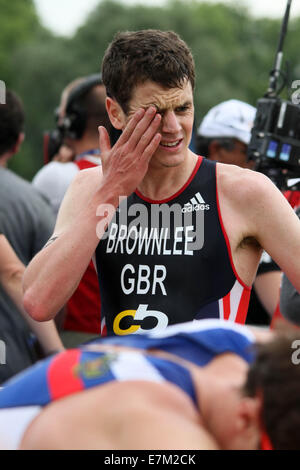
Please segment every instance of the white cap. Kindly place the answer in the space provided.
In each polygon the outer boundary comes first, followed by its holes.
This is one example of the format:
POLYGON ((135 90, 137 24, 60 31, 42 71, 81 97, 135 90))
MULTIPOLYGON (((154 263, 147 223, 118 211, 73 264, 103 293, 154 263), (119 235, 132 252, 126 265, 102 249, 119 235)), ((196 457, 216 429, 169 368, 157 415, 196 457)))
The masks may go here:
POLYGON ((256 108, 242 101, 232 99, 221 103, 211 108, 202 121, 198 129, 197 134, 204 137, 231 137, 239 140, 246 144, 250 142, 251 132, 256 112, 256 108))

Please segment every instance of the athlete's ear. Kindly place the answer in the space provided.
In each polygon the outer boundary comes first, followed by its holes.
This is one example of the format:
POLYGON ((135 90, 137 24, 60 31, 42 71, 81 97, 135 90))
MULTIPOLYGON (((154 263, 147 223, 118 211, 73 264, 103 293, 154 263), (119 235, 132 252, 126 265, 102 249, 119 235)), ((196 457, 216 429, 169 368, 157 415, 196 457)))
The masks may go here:
POLYGON ((262 401, 257 397, 243 397, 240 402, 238 409, 236 424, 236 443, 238 443, 238 448, 247 450, 250 449, 257 449, 258 443, 260 439, 260 420, 262 401))
POLYGON ((117 129, 121 130, 125 127, 126 121, 126 117, 120 105, 113 99, 107 96, 106 101, 106 107, 109 118, 113 126, 117 129))

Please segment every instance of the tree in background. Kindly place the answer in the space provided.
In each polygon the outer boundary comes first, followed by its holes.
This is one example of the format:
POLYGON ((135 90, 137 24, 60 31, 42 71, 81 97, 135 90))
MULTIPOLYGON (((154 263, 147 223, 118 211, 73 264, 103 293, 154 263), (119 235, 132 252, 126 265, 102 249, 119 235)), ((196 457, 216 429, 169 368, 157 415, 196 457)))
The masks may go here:
POLYGON ((14 53, 18 46, 34 39, 36 34, 41 28, 34 4, 32 0, 13 0, 15 1, 0 0, 0 49, 1 79, 8 83, 13 80, 12 71, 12 58, 14 53))
MULTIPOLYGON (((99 71, 104 51, 114 35, 117 31, 153 28, 176 31, 191 47, 195 60, 197 77, 195 93, 195 108, 197 125, 210 107, 222 101, 232 98, 240 99, 255 105, 257 100, 265 93, 277 46, 281 21, 272 19, 259 19, 251 17, 247 9, 234 4, 230 5, 222 3, 214 4, 191 0, 171 0, 163 6, 157 7, 138 5, 126 5, 115 0, 103 0, 94 10, 72 38, 56 37, 39 24, 32 0, 14 0, 13 4, 26 4, 29 9, 26 13, 31 19, 23 20, 27 26, 21 35, 21 42, 11 37, 11 46, 7 49, 9 40, 2 40, 1 23, 6 24, 5 29, 9 30, 8 24, 17 18, 17 25, 21 20, 22 8, 13 16, 10 9, 5 7, 1 12, 0 21, 0 55, 6 64, 7 71, 4 77, 9 87, 17 90, 24 102, 27 120, 26 132, 27 136, 21 155, 15 159, 12 165, 16 171, 29 180, 43 164, 42 150, 44 130, 54 125, 53 112, 59 101, 61 89, 75 77, 99 71)), ((298 52, 300 41, 300 18, 291 18, 285 45, 284 56, 291 62, 289 83, 300 77, 300 58, 298 52)), ((0 5, 6 4, 6 0, 0 0, 0 5)))
MULTIPOLYGON (((24 102, 26 114, 26 136, 27 140, 20 156, 16 156, 10 165, 16 172, 29 179, 37 167, 37 163, 34 159, 32 150, 33 146, 34 132, 28 132, 27 122, 30 121, 33 111, 36 110, 36 118, 35 123, 39 122, 41 115, 41 101, 36 106, 35 99, 35 92, 39 87, 39 83, 32 82, 31 91, 29 87, 25 88, 22 83, 22 79, 26 74, 32 72, 27 67, 28 56, 23 56, 21 51, 25 48, 41 42, 43 38, 47 43, 52 36, 51 33, 46 30, 41 26, 39 18, 37 14, 33 0, 16 0, 10 1, 4 0, 0 0, 0 79, 4 81, 7 87, 16 91, 24 102)), ((39 67, 42 65, 36 62, 35 67, 39 67)))

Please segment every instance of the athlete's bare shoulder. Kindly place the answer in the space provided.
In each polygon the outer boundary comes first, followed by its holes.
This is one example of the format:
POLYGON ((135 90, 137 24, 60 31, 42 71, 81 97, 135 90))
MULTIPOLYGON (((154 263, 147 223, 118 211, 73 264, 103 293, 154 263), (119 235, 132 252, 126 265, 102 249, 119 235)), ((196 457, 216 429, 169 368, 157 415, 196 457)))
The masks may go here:
POLYGON ((79 171, 68 188, 60 208, 58 215, 55 229, 55 233, 60 232, 64 226, 82 210, 83 210, 89 200, 100 187, 103 175, 101 166, 86 169, 79 171))
POLYGON ((248 169, 243 169, 234 165, 226 164, 217 164, 217 175, 218 193, 220 197, 220 205, 223 210, 229 206, 237 215, 240 214, 250 222, 251 217, 257 226, 258 217, 262 219, 277 208, 283 205, 288 205, 283 195, 271 180, 265 175, 259 172, 248 169))
POLYGON ((241 168, 235 165, 217 163, 217 178, 219 191, 224 195, 228 197, 232 200, 235 200, 240 203, 246 202, 250 198, 253 203, 254 200, 259 198, 263 192, 276 191, 276 188, 270 180, 266 176, 261 173, 248 169, 241 168))

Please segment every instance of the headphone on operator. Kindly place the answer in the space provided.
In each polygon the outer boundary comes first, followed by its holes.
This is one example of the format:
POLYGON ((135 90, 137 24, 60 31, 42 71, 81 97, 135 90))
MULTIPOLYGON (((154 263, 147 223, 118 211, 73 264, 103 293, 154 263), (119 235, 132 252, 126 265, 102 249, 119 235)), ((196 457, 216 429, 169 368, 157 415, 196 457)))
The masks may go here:
POLYGON ((78 100, 95 86, 103 84, 101 74, 93 74, 88 76, 80 83, 72 89, 67 99, 65 110, 65 116, 59 120, 59 107, 55 111, 56 128, 49 132, 44 133, 44 162, 48 164, 57 153, 62 144, 65 137, 69 137, 73 139, 80 139, 85 132, 88 117, 86 109, 85 110, 78 100))
POLYGON ((78 85, 73 88, 68 96, 65 108, 65 115, 62 121, 58 126, 64 131, 64 135, 73 138, 80 139, 85 131, 88 117, 86 109, 84 109, 79 101, 79 99, 83 96, 95 86, 103 84, 101 74, 94 74, 89 76, 82 82, 78 85))

